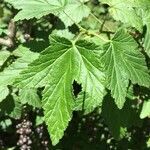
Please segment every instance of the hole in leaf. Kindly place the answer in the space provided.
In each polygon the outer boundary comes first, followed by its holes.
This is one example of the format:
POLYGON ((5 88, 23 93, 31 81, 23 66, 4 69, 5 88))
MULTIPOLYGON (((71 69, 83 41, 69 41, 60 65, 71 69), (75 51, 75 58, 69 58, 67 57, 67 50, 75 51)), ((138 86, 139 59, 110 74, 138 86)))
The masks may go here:
POLYGON ((78 82, 74 80, 73 85, 73 92, 76 98, 81 91, 82 91, 82 87, 81 84, 77 83, 78 82))

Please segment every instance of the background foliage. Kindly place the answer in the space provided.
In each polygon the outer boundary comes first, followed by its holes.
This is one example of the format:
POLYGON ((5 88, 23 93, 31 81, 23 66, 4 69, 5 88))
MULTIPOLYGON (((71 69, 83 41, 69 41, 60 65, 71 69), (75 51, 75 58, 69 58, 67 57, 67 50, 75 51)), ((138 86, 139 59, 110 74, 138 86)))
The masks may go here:
POLYGON ((150 148, 150 122, 149 118, 150 114, 150 77, 149 73, 150 61, 150 42, 149 38, 150 34, 150 0, 144 0, 54 0, 0 0, 0 7, 0 94, 0 149, 42 149, 83 150, 114 149, 123 150, 132 149, 145 150, 150 148))

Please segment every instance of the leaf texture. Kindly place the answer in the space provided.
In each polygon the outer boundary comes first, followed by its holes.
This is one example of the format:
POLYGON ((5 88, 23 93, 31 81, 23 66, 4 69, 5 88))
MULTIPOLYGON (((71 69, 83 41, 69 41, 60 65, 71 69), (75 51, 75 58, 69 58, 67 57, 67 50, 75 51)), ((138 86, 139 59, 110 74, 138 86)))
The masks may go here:
POLYGON ((60 11, 64 9, 65 6, 68 2, 68 0, 25 0, 27 1, 21 0, 6 0, 6 2, 8 2, 14 6, 15 8, 20 10, 18 14, 14 17, 15 21, 26 19, 29 19, 34 18, 34 17, 39 19, 40 18, 43 16, 47 15, 51 13, 55 14, 56 12, 56 14, 60 12, 60 11))
POLYGON ((38 19, 42 17, 51 13, 57 16, 63 21, 66 26, 69 26, 75 23, 79 23, 84 17, 88 17, 90 10, 84 3, 84 1, 76 0, 25 0, 27 1, 21 0, 6 0, 6 2, 8 2, 14 6, 15 8, 20 10, 14 19, 16 21, 26 19, 36 18, 38 19))
POLYGON ((0 94, 1 92, 0 97, 0 102, 6 98, 9 93, 9 88, 8 90, 7 86, 0 86, 0 94))
POLYGON ((134 27, 140 31, 142 31, 142 25, 143 27, 142 20, 134 8, 135 7, 137 7, 138 3, 137 4, 133 1, 135 0, 102 0, 102 3, 105 3, 109 5, 110 6, 109 11, 111 15, 112 15, 115 20, 120 21, 128 25, 129 26, 130 26, 134 27))
POLYGON ((18 49, 22 49, 22 50, 24 49, 26 51, 24 56, 23 54, 23 56, 19 58, 14 62, 7 68, 2 72, 0 72, 0 86, 3 86, 12 85, 12 84, 14 80, 19 74, 21 71, 27 67, 29 63, 30 63, 35 59, 38 57, 38 53, 34 53, 30 51, 26 48, 21 47, 18 49), (31 57, 28 56, 33 56, 31 57))
POLYGON ((3 65, 10 55, 10 52, 8 51, 0 51, 0 67, 3 65))
POLYGON ((78 50, 77 53, 77 59, 79 59, 74 62, 76 62, 76 66, 81 69, 76 69, 78 70, 76 73, 76 77, 75 79, 77 82, 82 84, 83 91, 85 91, 85 95, 82 95, 82 99, 86 99, 82 101, 84 101, 84 106, 85 112, 86 114, 93 111, 96 107, 101 105, 103 98, 105 94, 105 74, 101 71, 102 65, 100 61, 102 51, 100 46, 96 46, 94 43, 92 44, 85 41, 80 41, 76 43, 76 45, 75 49, 78 50), (91 86, 92 85, 94 86, 91 86))
POLYGON ((38 57, 38 53, 34 53, 32 52, 27 48, 21 46, 14 51, 14 55, 20 57, 8 67, 3 70, 5 71, 0 72, 0 88, 3 92, 3 94, 1 96, 0 100, 2 101, 9 93, 9 91, 7 87, 8 85, 12 85, 15 79, 23 69, 25 69, 28 65, 30 63, 35 59, 38 57), (29 57, 30 56, 32 57, 29 57))
POLYGON ((88 17, 90 13, 90 9, 82 2, 79 0, 70 0, 70 2, 66 6, 63 12, 61 14, 60 12, 59 18, 63 21, 66 26, 69 26, 75 23, 79 23, 83 18, 88 17))
MULTIPOLYGON (((145 7, 144 6, 141 10, 140 8, 140 14, 143 21, 143 25, 147 26, 146 27, 146 31, 143 44, 145 51, 150 58, 150 39, 149 41, 150 37, 150 13, 149 8, 145 7)), ((150 6, 150 1, 149 4, 150 6)))
POLYGON ((19 94, 19 98, 22 104, 26 104, 27 103, 32 106, 35 107, 36 107, 40 108, 41 106, 41 101, 37 93, 37 89, 30 88, 27 88, 20 90, 19 94))
POLYGON ((88 93, 89 97, 86 101, 86 107, 92 110, 96 107, 102 103, 102 100, 105 93, 105 86, 104 88, 105 77, 104 73, 100 70, 101 68, 101 64, 99 61, 102 51, 99 46, 88 42, 83 41, 71 42, 69 40, 55 36, 51 36, 51 44, 48 48, 43 51, 37 60, 30 64, 28 68, 21 73, 18 79, 17 78, 14 84, 21 88, 33 88, 46 86, 43 92, 43 99, 42 101, 45 112, 45 120, 48 126, 48 127, 53 145, 57 144, 59 140, 63 135, 66 128, 70 120, 71 120, 74 103, 74 98, 73 94, 72 85, 74 80, 82 84, 84 90, 88 93), (93 86, 90 85, 93 84, 93 86))
POLYGON ((119 108, 122 108, 125 101, 125 99, 129 82, 129 80, 131 80, 133 84, 138 84, 142 86, 146 86, 149 87, 150 79, 144 56, 142 54, 138 49, 138 46, 134 39, 124 30, 120 29, 115 35, 110 42, 104 45, 104 54, 103 52, 102 62, 104 62, 106 73, 107 71, 107 85, 109 90, 110 88, 112 96, 115 100, 116 103, 119 108))

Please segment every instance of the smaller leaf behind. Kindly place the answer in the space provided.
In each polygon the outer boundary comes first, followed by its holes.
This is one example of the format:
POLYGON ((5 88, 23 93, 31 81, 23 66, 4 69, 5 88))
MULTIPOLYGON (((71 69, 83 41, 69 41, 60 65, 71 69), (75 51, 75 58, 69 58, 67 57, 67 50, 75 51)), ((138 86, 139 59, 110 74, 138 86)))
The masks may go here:
POLYGON ((149 87, 150 83, 150 78, 146 64, 144 56, 139 50, 136 41, 123 29, 119 29, 116 33, 112 39, 111 42, 105 44, 104 47, 104 52, 102 58, 102 62, 104 62, 104 67, 107 73, 107 86, 111 91, 112 97, 114 98, 118 108, 122 108, 124 104, 127 92, 127 89, 129 82, 130 79, 133 84, 140 84, 138 85, 149 87))
POLYGON ((0 102, 4 100, 7 96, 9 93, 9 88, 8 90, 7 86, 0 86, 0 94, 1 92, 0 97, 0 102))
POLYGON ((13 5, 16 9, 20 10, 16 16, 15 16, 14 20, 16 21, 21 20, 34 18, 38 18, 38 19, 42 17, 43 16, 50 14, 50 13, 57 14, 62 11, 68 2, 68 0, 25 0, 27 1, 21 0, 4 0, 7 2, 13 5))
POLYGON ((70 0, 70 2, 66 6, 62 12, 61 14, 60 12, 59 18, 63 21, 66 26, 66 27, 70 26, 75 23, 79 23, 79 22, 83 20, 81 19, 88 17, 90 13, 90 9, 84 4, 85 3, 80 1, 80 0, 70 0))
POLYGON ((109 9, 110 14, 111 14, 116 21, 120 21, 127 25, 128 26, 135 27, 137 30, 142 31, 142 25, 143 27, 142 20, 138 14, 137 13, 135 9, 135 7, 136 7, 140 6, 133 0, 100 0, 100 2, 108 4, 110 6, 109 9))
POLYGON ((140 118, 143 119, 150 116, 150 100, 146 101, 144 101, 142 109, 140 114, 140 118))
POLYGON ((0 89, 3 94, 1 94, 0 99, 0 101, 4 100, 9 93, 9 91, 7 87, 9 85, 13 85, 14 80, 18 77, 19 73, 28 66, 28 64, 32 62, 32 61, 38 57, 38 53, 34 53, 29 50, 28 48, 21 46, 19 46, 13 53, 13 55, 19 57, 18 59, 9 66, 2 71, 1 73, 0 71, 0 89))
POLYGON ((0 54, 0 68, 2 66, 10 55, 10 52, 8 51, 2 51, 1 49, 0 54))
POLYGON ((30 105, 34 107, 36 107, 40 108, 41 106, 41 101, 37 93, 37 89, 27 88, 23 88, 25 89, 21 89, 19 92, 19 98, 21 103, 24 104, 28 103, 30 105))

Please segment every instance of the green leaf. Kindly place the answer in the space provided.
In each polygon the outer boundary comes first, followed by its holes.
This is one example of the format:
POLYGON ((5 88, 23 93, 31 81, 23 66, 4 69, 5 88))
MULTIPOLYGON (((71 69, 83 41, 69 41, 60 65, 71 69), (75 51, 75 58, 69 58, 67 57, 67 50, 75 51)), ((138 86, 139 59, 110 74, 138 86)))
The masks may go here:
POLYGON ((70 0, 70 2, 66 6, 64 10, 59 16, 59 18, 63 21, 66 26, 69 26, 75 23, 80 23, 78 22, 82 21, 83 18, 88 17, 90 13, 90 9, 84 4, 85 3, 80 1, 82 0, 70 0))
POLYGON ((36 115, 35 125, 38 126, 44 123, 44 116, 40 116, 36 115))
POLYGON ((146 144, 147 144, 147 147, 150 148, 150 137, 149 137, 146 144))
POLYGON ((138 84, 142 86, 146 86, 149 87, 150 79, 146 65, 145 59, 141 52, 138 50, 138 46, 136 42, 125 30, 122 29, 117 32, 110 42, 104 45, 104 51, 103 56, 101 61, 104 62, 106 73, 107 71, 107 86, 111 91, 112 97, 114 98, 118 108, 122 108, 124 104, 127 91, 127 87, 129 82, 129 80, 131 80, 133 84, 138 84))
POLYGON ((138 15, 135 9, 133 8, 137 6, 135 2, 133 1, 135 0, 101 0, 102 3, 106 3, 110 6, 109 11, 111 15, 112 15, 115 20, 120 21, 130 26, 134 27, 140 31, 142 31, 142 25, 143 27, 142 20, 138 15))
POLYGON ((5 132, 6 131, 8 127, 12 125, 12 121, 10 119, 7 119, 0 121, 1 130, 2 128, 5 132))
POLYGON ((144 39, 144 43, 143 44, 145 51, 150 58, 150 42, 149 37, 150 39, 150 13, 149 9, 143 8, 142 10, 141 8, 139 12, 143 21, 143 25, 147 26, 146 27, 146 31, 144 39))
POLYGON ((21 0, 6 0, 6 2, 8 2, 14 6, 15 8, 20 10, 18 14, 14 17, 15 21, 26 19, 37 18, 39 19, 40 18, 51 13, 57 16, 63 21, 66 26, 70 26, 75 23, 79 23, 84 17, 88 17, 90 10, 85 4, 84 6, 84 1, 70 0, 37 0, 25 0, 27 1, 21 0))
POLYGON ((0 54, 0 67, 3 65, 10 55, 10 52, 8 51, 2 51, 1 49, 0 54))
POLYGON ((27 88, 20 90, 19 93, 19 98, 21 103, 24 104, 28 103, 30 105, 34 107, 39 107, 40 109, 41 105, 41 101, 37 93, 37 89, 27 88))
POLYGON ((20 10, 18 14, 14 17, 15 21, 26 19, 29 19, 34 18, 34 17, 39 19, 40 18, 43 16, 47 15, 51 13, 56 14, 60 13, 64 8, 68 2, 70 0, 25 0, 27 1, 21 0, 4 0, 7 2, 13 5, 15 8, 20 10))
POLYGON ((0 36, 3 32, 3 29, 0 28, 0 36))
POLYGON ((148 0, 132 0, 135 6, 136 5, 137 7, 144 8, 150 8, 150 1, 148 0))
POLYGON ((95 105, 92 105, 92 102, 96 99, 91 98, 88 94, 89 93, 86 93, 82 91, 83 92, 80 92, 75 100, 75 104, 73 109, 76 111, 82 111, 84 115, 85 115, 92 112, 95 108, 101 106, 102 103, 100 102, 103 102, 98 100, 96 103, 96 100, 93 104, 95 105))
POLYGON ((9 66, 8 67, 3 70, 5 71, 0 72, 0 91, 2 94, 0 96, 0 103, 3 99, 7 98, 6 97, 9 93, 9 91, 7 87, 8 85, 12 85, 15 79, 23 69, 25 69, 28 65, 30 63, 35 59, 38 57, 38 53, 34 53, 30 51, 29 50, 29 49, 22 46, 18 47, 13 53, 15 56, 19 57, 21 58, 19 58, 9 66))
POLYGON ((20 53, 20 58, 19 58, 9 66, 5 69, 4 70, 3 72, 0 72, 0 86, 5 87, 8 85, 12 85, 14 81, 14 79, 18 76, 21 71, 27 67, 29 63, 30 63, 35 59, 38 57, 38 53, 34 53, 32 52, 27 48, 20 46, 19 48, 14 51, 14 56, 16 52, 16 57, 18 52, 19 53, 20 53), (22 57, 21 55, 20 51, 22 51, 22 57))
POLYGON ((37 62, 42 62, 40 61, 45 59, 45 55, 47 59, 43 64, 49 63, 50 69, 49 68, 49 73, 47 74, 48 84, 45 88, 43 92, 43 100, 42 100, 44 111, 46 124, 48 125, 48 129, 53 145, 56 145, 62 137, 64 135, 64 131, 68 125, 68 122, 71 120, 72 116, 72 110, 74 101, 72 93, 73 73, 74 72, 72 64, 73 63, 72 59, 73 55, 73 50, 69 41, 63 39, 53 38, 51 42, 53 42, 53 46, 49 48, 45 51, 43 56, 41 56, 37 62))
POLYGON ((86 104, 88 109, 92 109, 96 107, 102 103, 102 100, 105 93, 105 86, 104 88, 105 77, 104 73, 100 70, 101 68, 101 63, 99 62, 100 58, 102 52, 100 47, 88 42, 84 41, 71 42, 67 39, 53 36, 51 38, 51 46, 42 52, 38 59, 31 63, 27 69, 22 72, 18 78, 15 83, 18 87, 23 88, 30 88, 41 87, 45 86, 43 93, 43 99, 42 101, 45 112, 45 120, 49 130, 53 145, 57 144, 59 140, 63 135, 68 123, 71 119, 74 103, 74 98, 72 89, 72 85, 74 80, 82 84, 83 90, 88 94, 90 98, 88 98, 86 104))
POLYGON ((22 112, 22 105, 19 98, 16 94, 13 93, 12 96, 14 101, 14 105, 13 109, 9 115, 11 117, 16 119, 20 119, 22 112))
POLYGON ((150 7, 149 3, 150 5, 150 1, 148 0, 115 0, 117 1, 113 0, 99 0, 100 2, 108 4, 117 3, 115 4, 121 5, 121 3, 127 4, 126 5, 127 7, 142 8, 149 8, 150 7))
POLYGON ((7 116, 11 117, 15 119, 19 119, 21 117, 22 107, 21 109, 21 104, 18 99, 18 95, 17 97, 15 94, 11 94, 13 95, 10 95, 4 100, 0 103, 0 117, 3 116, 7 116))
POLYGON ((150 100, 146 101, 144 101, 142 109, 140 114, 140 118, 143 119, 149 116, 150 116, 150 100))
POLYGON ((77 82, 82 84, 82 88, 85 93, 85 95, 83 94, 82 96, 84 100, 84 104, 85 114, 86 114, 93 111, 95 108, 101 105, 103 98, 105 94, 105 86, 104 88, 105 82, 105 76, 103 72, 101 71, 102 65, 100 61, 102 51, 100 46, 96 46, 93 42, 93 44, 85 41, 80 41, 76 43, 75 48, 75 49, 79 50, 77 51, 76 62, 76 66, 78 66, 75 79, 77 82))
POLYGON ((52 67, 55 62, 60 59, 61 60, 64 53, 66 53, 70 50, 72 45, 71 42, 63 38, 58 38, 54 36, 52 36, 50 40, 51 40, 51 46, 45 49, 41 54, 38 59, 34 61, 34 62, 30 64, 28 68, 22 72, 21 73, 17 80, 16 80, 15 84, 19 86, 20 88, 24 88, 28 87, 33 88, 41 87, 45 86, 49 84, 49 76, 52 71, 51 70, 52 67))
POLYGON ((53 30, 52 34, 57 36, 62 37, 69 39, 73 39, 75 35, 68 30, 69 29, 66 29, 62 30, 53 30))
POLYGON ((2 6, 0 6, 0 20, 2 18, 4 14, 4 10, 2 6))
POLYGON ((127 98, 131 100, 134 100, 138 97, 134 95, 136 94, 135 93, 133 85, 131 84, 128 88, 127 94, 127 98))
POLYGON ((7 33, 7 29, 5 28, 7 28, 7 24, 0 20, 0 35, 4 34, 2 33, 6 34, 7 33))
POLYGON ((147 27, 146 34, 144 40, 144 47, 145 51, 150 58, 150 23, 145 26, 147 27))
POLYGON ((13 111, 14 105, 14 99, 13 101, 12 97, 9 96, 9 99, 8 97, 0 103, 0 117, 4 116, 2 115, 7 115, 11 113, 13 111))
POLYGON ((0 86, 0 94, 1 92, 0 97, 0 102, 6 98, 9 93, 9 88, 8 90, 7 86, 0 86))
POLYGON ((51 79, 55 80, 54 81, 54 84, 52 81, 52 86, 46 86, 46 87, 43 93, 43 107, 45 111, 45 119, 46 123, 48 126, 48 131, 49 131, 53 146, 54 145, 56 145, 62 137, 64 135, 64 131, 68 125, 68 122, 71 120, 72 116, 73 101, 73 97, 71 91, 71 87, 70 80, 68 80, 70 77, 69 66, 68 64, 67 72, 63 72, 62 74, 56 75, 57 79, 55 77, 51 79))

